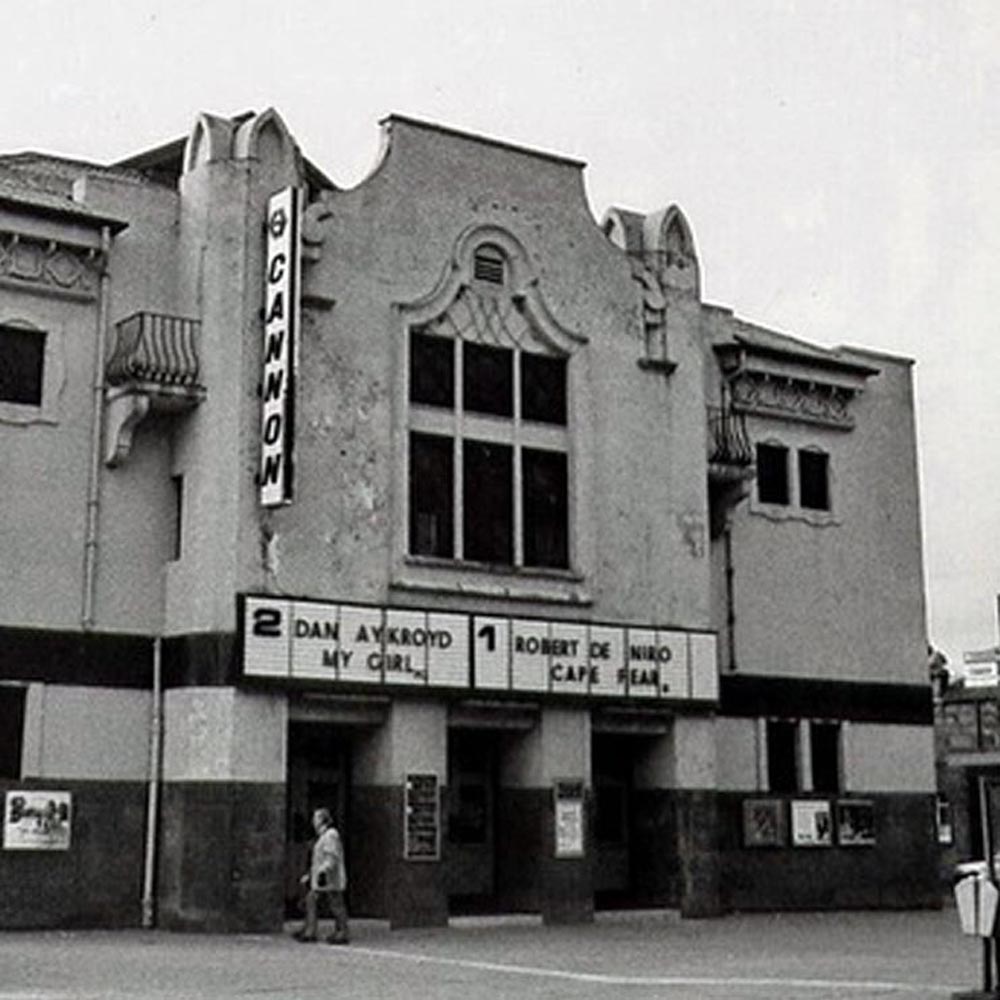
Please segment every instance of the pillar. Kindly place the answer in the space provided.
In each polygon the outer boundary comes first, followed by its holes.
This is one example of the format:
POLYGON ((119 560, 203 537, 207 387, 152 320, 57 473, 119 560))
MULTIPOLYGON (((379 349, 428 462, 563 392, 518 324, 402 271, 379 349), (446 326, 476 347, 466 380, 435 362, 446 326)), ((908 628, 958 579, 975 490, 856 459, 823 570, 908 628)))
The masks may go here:
POLYGON ((512 737, 501 759, 497 843, 498 896, 502 905, 507 909, 540 911, 546 923, 586 922, 593 919, 592 847, 589 836, 590 744, 590 713, 586 710, 543 707, 537 724, 531 731, 512 737), (554 788, 557 781, 579 782, 588 794, 584 801, 582 857, 556 857, 554 788))
POLYGON ((284 911, 285 797, 287 710, 285 696, 246 692, 224 687, 190 687, 167 691, 164 700, 164 745, 156 916, 158 927, 219 932, 275 932, 282 928, 284 911))
POLYGON ((384 725, 365 733, 354 745, 349 838, 351 863, 349 874, 351 907, 355 914, 388 918, 392 927, 447 925, 448 907, 442 857, 444 785, 447 773, 447 710, 445 704, 400 698, 393 702, 384 725), (433 775, 438 787, 438 856, 406 857, 406 784, 416 776, 422 781, 433 775))

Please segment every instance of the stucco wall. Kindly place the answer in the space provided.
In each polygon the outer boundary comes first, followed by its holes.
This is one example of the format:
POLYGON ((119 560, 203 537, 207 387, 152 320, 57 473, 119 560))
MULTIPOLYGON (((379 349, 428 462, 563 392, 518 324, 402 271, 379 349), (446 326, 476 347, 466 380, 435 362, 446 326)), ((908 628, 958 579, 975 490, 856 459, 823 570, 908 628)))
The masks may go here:
POLYGON ((934 765, 934 735, 932 727, 852 723, 847 727, 845 735, 845 788, 851 792, 934 792, 936 788, 934 765))
POLYGON ((231 688, 202 688, 190 687, 166 691, 164 699, 164 738, 163 779, 168 782, 223 782, 228 781, 285 784, 286 776, 286 748, 287 706, 284 696, 242 692, 231 688))
POLYGON ((149 778, 150 697, 149 692, 119 689, 33 684, 28 687, 22 757, 22 772, 25 779, 88 779, 110 781, 141 781, 149 778))
POLYGON ((863 681, 925 683, 926 637, 910 365, 880 356, 869 360, 880 369, 852 404, 856 423, 852 430, 834 430, 812 425, 755 416, 747 422, 753 441, 775 440, 794 450, 816 446, 829 454, 832 507, 830 518, 776 517, 753 497, 741 506, 733 524, 737 663, 745 673, 863 681))
MULTIPOLYGON (((274 511, 265 521, 272 536, 268 566, 273 584, 288 592, 376 601, 399 598, 436 604, 448 590, 467 603, 499 585, 487 575, 443 569, 413 597, 405 541, 406 472, 399 458, 405 437, 406 385, 402 378, 407 330, 398 308, 428 295, 448 269, 461 234, 473 225, 499 225, 524 246, 539 292, 560 325, 588 339, 571 360, 572 546, 580 581, 560 586, 529 572, 503 582, 504 591, 523 601, 545 591, 597 618, 695 625, 708 622, 704 429, 700 344, 679 309, 672 345, 683 375, 641 370, 640 297, 626 258, 598 230, 584 198, 577 165, 394 121, 390 153, 376 172, 355 190, 325 195, 326 216, 318 226, 321 258, 305 267, 306 294, 297 399, 296 498, 292 507, 274 511), (331 309, 315 305, 318 300, 336 301, 331 309)), ((262 579, 258 547, 256 565, 244 563, 248 587, 262 579)))

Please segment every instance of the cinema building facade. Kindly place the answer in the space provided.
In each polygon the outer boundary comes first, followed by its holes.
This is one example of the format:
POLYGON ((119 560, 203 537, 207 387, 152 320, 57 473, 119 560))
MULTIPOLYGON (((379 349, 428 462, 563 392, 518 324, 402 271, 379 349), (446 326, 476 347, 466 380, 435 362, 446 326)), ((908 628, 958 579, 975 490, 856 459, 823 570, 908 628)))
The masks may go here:
POLYGON ((862 350, 813 346, 703 302, 692 230, 676 206, 646 215, 612 208, 597 224, 584 197, 582 163, 400 117, 387 118, 380 162, 357 188, 341 191, 301 154, 274 111, 231 119, 201 115, 189 137, 107 167, 26 152, 0 157, 0 439, 5 465, 0 545, 5 567, 0 614, 1 926, 133 925, 275 931, 293 906, 314 806, 330 806, 346 836, 352 913, 429 926, 467 912, 537 912, 547 921, 589 920, 597 907, 663 907, 702 917, 739 909, 936 906, 937 900, 933 739, 924 614, 910 361, 862 350))

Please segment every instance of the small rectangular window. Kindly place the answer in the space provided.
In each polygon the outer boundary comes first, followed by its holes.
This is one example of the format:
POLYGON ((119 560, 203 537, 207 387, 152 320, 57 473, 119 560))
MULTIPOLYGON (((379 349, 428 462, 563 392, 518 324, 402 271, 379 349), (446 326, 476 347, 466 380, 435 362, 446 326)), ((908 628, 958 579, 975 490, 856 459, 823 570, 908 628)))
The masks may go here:
POLYGON ((466 439, 463 443, 463 496, 464 512, 463 541, 464 559, 507 565, 513 565, 513 449, 507 445, 466 439))
POLYGON ((813 450, 799 450, 798 455, 799 487, 799 503, 802 508, 825 511, 830 509, 828 466, 828 454, 813 450))
POLYGON ((180 475, 175 475, 170 478, 173 496, 173 543, 171 560, 176 561, 182 557, 182 535, 184 508, 184 477, 180 475))
POLYGON ((789 501, 788 462, 788 449, 782 446, 758 443, 756 447, 757 480, 758 498, 760 502, 787 505, 789 501))
POLYGON ((449 338, 432 336, 415 331, 410 332, 410 402, 450 408, 454 407, 454 392, 455 372, 454 341, 449 338))
POLYGON ((16 686, 0 685, 0 779, 20 780, 21 776, 21 766, 25 708, 25 688, 16 686))
POLYGON ((509 349, 463 342, 463 407, 466 411, 507 417, 513 416, 513 351, 509 349))
POLYGON ((568 524, 567 457, 565 453, 524 448, 522 454, 524 540, 524 562, 526 566, 562 568, 568 567, 568 524))
POLYGON ((452 439, 444 436, 411 433, 410 439, 409 487, 410 491, 410 521, 409 530, 411 554, 452 558, 454 554, 453 534, 454 514, 453 474, 454 458, 452 439))
POLYGON ((521 356, 521 414, 523 419, 565 426, 567 422, 566 364, 565 358, 540 355, 523 352, 521 356))
POLYGON ((0 402, 37 406, 41 405, 42 396, 45 332, 11 326, 0 326, 0 402))
POLYGON ((810 727, 810 737, 813 790, 817 792, 836 794, 841 790, 840 771, 840 727, 838 723, 822 722, 811 722, 810 727))
POLYGON ((778 720, 768 720, 766 733, 767 745, 768 790, 778 793, 794 793, 799 790, 797 740, 797 725, 796 721, 778 720))

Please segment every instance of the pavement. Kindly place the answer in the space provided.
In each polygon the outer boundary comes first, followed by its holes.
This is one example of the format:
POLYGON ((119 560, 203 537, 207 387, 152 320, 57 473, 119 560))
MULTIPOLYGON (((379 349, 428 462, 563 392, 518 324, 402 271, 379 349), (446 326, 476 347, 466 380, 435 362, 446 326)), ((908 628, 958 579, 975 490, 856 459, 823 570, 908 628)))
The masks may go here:
POLYGON ((0 933, 0 1000, 246 1000, 414 1000, 599 1000, 624 997, 630 1000, 741 1000, 941 998, 982 986, 981 941, 961 934, 954 909, 939 911, 735 915, 713 920, 686 920, 671 912, 603 913, 589 925, 545 926, 530 918, 461 919, 442 929, 391 930, 378 921, 352 921, 352 942, 345 946, 297 943, 288 935, 203 935, 150 931, 13 931, 0 933))

